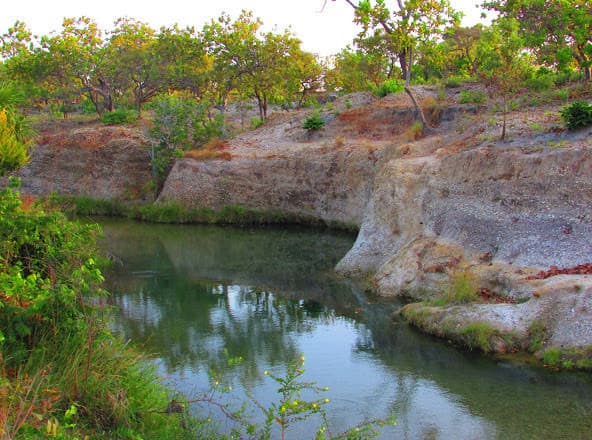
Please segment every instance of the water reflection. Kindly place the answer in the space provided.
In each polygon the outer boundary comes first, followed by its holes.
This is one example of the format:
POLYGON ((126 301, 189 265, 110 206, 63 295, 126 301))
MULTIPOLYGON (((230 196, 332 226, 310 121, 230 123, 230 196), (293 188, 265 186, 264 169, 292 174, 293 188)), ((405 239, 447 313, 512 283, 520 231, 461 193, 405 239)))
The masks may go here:
MULTIPOLYGON (((390 317, 398 304, 368 301, 357 284, 335 278, 331 269, 352 244, 352 237, 301 231, 252 231, 203 227, 159 226, 105 221, 105 246, 121 261, 112 268, 108 276, 113 303, 122 310, 113 323, 114 329, 152 352, 168 378, 188 394, 206 386, 211 372, 225 373, 237 386, 236 396, 242 396, 246 388, 263 404, 275 397, 275 386, 261 375, 266 368, 279 372, 302 351, 306 357, 307 379, 331 388, 331 422, 337 431, 367 417, 383 417, 394 412, 400 425, 385 432, 383 438, 417 439, 562 438, 589 438, 592 427, 592 386, 588 376, 551 374, 540 370, 514 366, 465 353, 420 334, 390 317), (228 358, 240 356, 243 360, 238 366, 228 367, 228 358)), ((303 424, 292 438, 303 438, 313 427, 303 424)))

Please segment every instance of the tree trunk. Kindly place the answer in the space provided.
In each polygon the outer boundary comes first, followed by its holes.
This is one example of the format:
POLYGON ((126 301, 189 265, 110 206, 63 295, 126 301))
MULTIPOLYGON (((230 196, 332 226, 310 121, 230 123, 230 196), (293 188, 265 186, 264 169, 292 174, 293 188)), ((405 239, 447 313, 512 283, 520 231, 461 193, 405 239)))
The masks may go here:
POLYGON ((410 73, 412 61, 410 56, 412 55, 411 51, 406 51, 399 54, 399 59, 402 70, 405 76, 405 91, 410 98, 416 110, 419 115, 421 122, 423 126, 424 132, 429 132, 432 128, 428 123, 424 113, 421 107, 417 101, 411 90, 410 83, 410 73), (407 61, 407 54, 409 54, 410 59, 408 64, 407 61))
POLYGON ((501 137, 500 141, 505 141, 506 133, 507 115, 508 109, 507 100, 506 96, 504 96, 503 101, 504 107, 503 112, 502 131, 501 137))
POLYGON ((425 117, 425 115, 421 107, 417 101, 410 88, 406 86, 405 91, 411 99, 414 106, 419 115, 421 121, 425 132, 429 132, 432 128, 427 121, 425 117))
POLYGON ((592 67, 588 66, 581 68, 583 69, 584 79, 587 82, 592 81, 592 67))
POLYGON ((410 83, 410 67, 408 66, 407 59, 407 51, 404 51, 399 53, 399 61, 402 72, 402 75, 405 80, 406 87, 409 87, 410 83))

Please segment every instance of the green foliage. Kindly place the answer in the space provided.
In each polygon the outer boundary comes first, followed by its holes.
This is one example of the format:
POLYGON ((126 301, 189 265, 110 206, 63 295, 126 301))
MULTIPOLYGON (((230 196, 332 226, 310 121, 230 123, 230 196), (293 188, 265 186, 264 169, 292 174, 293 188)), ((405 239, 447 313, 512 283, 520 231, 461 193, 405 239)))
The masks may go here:
POLYGON ((524 39, 526 46, 532 49, 540 62, 549 65, 555 64, 561 69, 577 64, 587 80, 592 79, 590 70, 592 63, 592 44, 590 37, 592 30, 592 9, 588 0, 555 1, 509 0, 490 0, 483 3, 485 7, 499 12, 502 18, 508 18, 515 19, 519 27, 520 34, 524 39))
POLYGON ((325 123, 324 119, 321 116, 318 112, 315 112, 314 114, 308 117, 304 120, 303 127, 305 129, 309 132, 311 132, 319 130, 324 127, 325 123))
POLYGON ((262 126, 265 122, 264 120, 258 117, 252 117, 250 121, 250 127, 253 131, 254 130, 262 126))
POLYGON ((20 168, 28 162, 30 149, 34 135, 26 119, 18 110, 19 106, 23 104, 24 100, 22 90, 13 83, 5 82, 7 83, 0 83, 0 176, 20 168))
POLYGON ((89 299, 101 294, 98 285, 103 279, 96 265, 96 258, 94 254, 94 241, 97 231, 94 226, 77 224, 67 221, 63 214, 53 211, 45 212, 40 208, 24 209, 14 183, 0 193, 0 271, 0 283, 3 287, 3 306, 0 310, 0 320, 5 348, 12 352, 14 360, 21 359, 48 333, 54 334, 61 331, 73 331, 80 323, 89 299))
POLYGON ((110 112, 105 112, 101 118, 101 122, 106 125, 117 125, 130 124, 136 122, 138 118, 138 113, 135 111, 121 108, 110 112))
POLYGON ((390 94, 394 94, 399 93, 404 90, 404 85, 403 81, 396 79, 393 78, 385 80, 381 85, 377 87, 370 85, 373 93, 379 97, 384 97, 390 94))
POLYGON ((461 86, 462 82, 462 80, 458 78, 454 77, 452 77, 445 80, 444 85, 447 88, 457 88, 461 86))
POLYGON ((476 322, 468 325, 458 330, 458 334, 465 345, 470 349, 479 349, 488 354, 491 350, 490 340, 492 336, 496 334, 496 332, 488 323, 476 322))
POLYGON ((100 432, 107 438, 117 438, 116 432, 125 426, 131 438, 196 438, 190 430, 164 413, 169 397, 151 366, 139 355, 110 334, 99 315, 100 297, 105 293, 100 287, 103 278, 97 266, 98 256, 95 246, 98 227, 68 221, 62 213, 41 205, 23 206, 17 188, 18 182, 12 180, 10 186, 0 192, 0 359, 0 415, 0 432, 12 439, 22 434, 22 438, 82 438, 87 433, 100 432))
POLYGON ((582 100, 576 100, 562 109, 560 113, 566 127, 570 130, 574 130, 591 125, 592 125, 592 105, 586 101, 582 100))
POLYGON ((478 286, 476 278, 470 271, 457 271, 452 276, 446 294, 447 303, 464 304, 474 302, 478 302, 480 299, 477 292, 478 290, 478 286))
POLYGON ((560 366, 562 354, 560 349, 556 348, 551 348, 546 350, 543 354, 543 363, 546 365, 555 367, 560 366))
POLYGON ((526 86, 531 90, 535 92, 541 92, 550 90, 555 87, 556 75, 549 72, 544 72, 539 71, 535 76, 526 80, 526 86))
POLYGON ((15 123, 14 118, 7 110, 0 108, 0 177, 6 173, 20 168, 28 163, 29 159, 29 146, 30 142, 26 141, 20 141, 18 137, 17 127, 15 123))
POLYGON ((528 331, 529 337, 529 351, 533 353, 537 352, 543 349, 546 342, 547 336, 547 332, 546 327, 543 322, 539 321, 534 321, 529 327, 528 331))
POLYGON ((487 101, 487 94, 481 91, 461 90, 460 94, 460 98, 459 102, 462 104, 481 104, 487 101))
POLYGON ((212 116, 207 106, 192 98, 176 94, 159 95, 151 104, 154 111, 153 125, 149 133, 156 143, 151 150, 151 157, 154 175, 159 187, 164 180, 175 158, 182 157, 182 150, 187 150, 204 144, 215 137, 219 137, 223 134, 224 124, 223 114, 212 116))
POLYGON ((291 425, 316 415, 320 418, 321 424, 314 438, 322 438, 327 429, 326 413, 323 407, 329 403, 329 399, 318 398, 311 400, 306 400, 302 397, 302 393, 315 394, 328 391, 328 388, 321 388, 310 382, 304 382, 300 379, 304 373, 304 357, 300 357, 298 360, 288 365, 285 376, 277 376, 267 371, 263 373, 278 384, 279 401, 270 405, 266 408, 260 407, 265 416, 265 424, 259 439, 270 439, 273 425, 279 425, 281 437, 284 438, 291 425))

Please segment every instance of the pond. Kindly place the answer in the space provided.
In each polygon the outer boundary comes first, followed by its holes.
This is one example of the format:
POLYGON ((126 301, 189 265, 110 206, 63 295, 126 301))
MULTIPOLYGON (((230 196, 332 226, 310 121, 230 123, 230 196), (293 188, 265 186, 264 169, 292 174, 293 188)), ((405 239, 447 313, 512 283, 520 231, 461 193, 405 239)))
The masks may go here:
MULTIPOLYGON (((115 307, 112 329, 150 353, 164 379, 191 399, 208 389, 214 376, 233 388, 219 398, 230 402, 256 401, 265 406, 277 400, 277 385, 263 371, 283 376, 287 365, 302 354, 306 358, 304 379, 330 389, 321 395, 331 400, 327 408, 332 433, 337 433, 368 418, 384 418, 394 414, 398 426, 383 428, 382 439, 592 439, 592 378, 587 374, 561 373, 491 359, 456 349, 443 341, 420 334, 393 316, 400 303, 369 297, 361 284, 337 277, 332 268, 353 244, 353 236, 317 231, 266 229, 253 230, 202 226, 151 225, 117 220, 101 220, 105 236, 102 245, 115 262, 107 274, 107 287, 112 294, 110 300, 115 307)), ((295 439, 311 438, 319 420, 311 419, 294 426, 286 438, 295 439)), ((230 424, 213 409, 212 414, 226 430, 230 424)), ((249 405, 257 415, 256 405, 249 405)))

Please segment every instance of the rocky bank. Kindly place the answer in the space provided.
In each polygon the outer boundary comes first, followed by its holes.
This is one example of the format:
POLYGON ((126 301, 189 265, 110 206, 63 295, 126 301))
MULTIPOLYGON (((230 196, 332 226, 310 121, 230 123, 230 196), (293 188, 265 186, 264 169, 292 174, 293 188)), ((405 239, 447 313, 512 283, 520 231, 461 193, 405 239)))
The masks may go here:
MULTIPOLYGON (((497 352, 528 350, 547 360, 554 354, 554 365, 592 367, 592 275, 561 275, 544 278, 535 274, 552 266, 567 268, 592 262, 592 129, 569 133, 558 129, 560 102, 530 107, 524 104, 509 115, 510 140, 498 141, 501 115, 483 107, 458 104, 458 92, 448 91, 445 102, 437 99, 435 90, 422 89, 417 94, 435 128, 422 135, 413 125, 415 114, 404 94, 378 99, 362 94, 341 98, 325 107, 321 114, 327 125, 317 133, 306 133, 301 124, 312 111, 276 112, 263 127, 230 139, 224 159, 198 160, 187 157, 176 162, 156 203, 178 202, 187 207, 221 208, 232 205, 314 216, 328 222, 357 225, 360 231, 354 246, 336 267, 343 275, 368 277, 382 296, 402 295, 416 301, 400 311, 413 323, 426 331, 470 347, 497 352), (485 300, 468 302, 454 297, 459 286, 483 293, 485 300)), ((136 185, 147 177, 145 151, 139 147, 136 166, 108 150, 87 152, 95 163, 106 153, 112 176, 107 178, 95 170, 101 184, 89 185, 84 167, 64 160, 65 149, 47 152, 42 147, 25 173, 38 189, 53 180, 53 189, 97 196, 120 196, 125 185, 136 185), (47 178, 36 162, 59 161, 55 177, 47 178), (71 187, 61 184, 60 173, 81 176, 71 187)))

